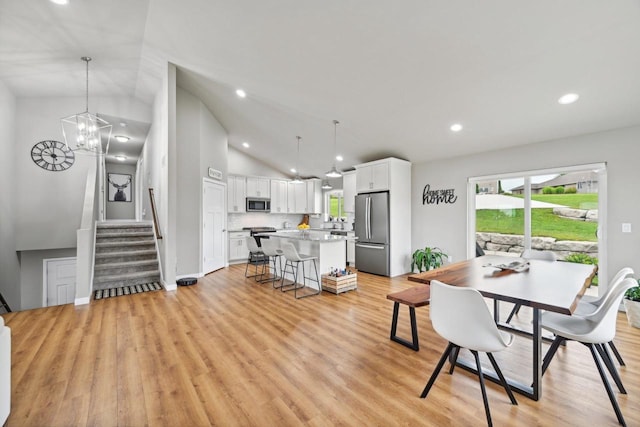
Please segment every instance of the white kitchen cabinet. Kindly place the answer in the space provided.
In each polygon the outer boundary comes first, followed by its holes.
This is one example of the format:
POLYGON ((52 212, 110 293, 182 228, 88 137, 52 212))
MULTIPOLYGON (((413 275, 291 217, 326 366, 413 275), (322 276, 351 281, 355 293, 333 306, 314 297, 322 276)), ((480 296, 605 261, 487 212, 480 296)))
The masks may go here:
POLYGON ((352 171, 343 173, 343 211, 353 213, 355 210, 356 183, 356 171, 352 171))
POLYGON ((228 180, 227 192, 228 200, 227 207, 228 205, 228 212, 233 213, 242 213, 246 212, 246 182, 244 176, 229 175, 228 180))
POLYGON ((358 193, 378 191, 385 191, 389 190, 389 173, 390 173, 388 160, 382 160, 380 161, 372 162, 362 165, 356 166, 356 188, 358 193))
POLYGON ((306 183, 303 182, 301 183, 288 182, 287 210, 287 213, 305 213, 307 202, 307 190, 306 183))
POLYGON ((266 198, 270 198, 270 181, 268 178, 256 177, 246 177, 246 197, 266 198))
POLYGON ((229 237, 229 245, 228 255, 229 263, 247 261, 249 254, 249 250, 246 242, 246 238, 250 236, 250 232, 246 231, 232 231, 228 233, 229 237))
POLYGON ((288 182, 285 180, 276 180, 272 179, 270 182, 271 213, 287 213, 288 203, 288 182))
POLYGON ((321 186, 322 184, 320 179, 310 179, 306 181, 306 210, 302 213, 315 214, 321 214, 323 210, 322 201, 322 190, 321 186))

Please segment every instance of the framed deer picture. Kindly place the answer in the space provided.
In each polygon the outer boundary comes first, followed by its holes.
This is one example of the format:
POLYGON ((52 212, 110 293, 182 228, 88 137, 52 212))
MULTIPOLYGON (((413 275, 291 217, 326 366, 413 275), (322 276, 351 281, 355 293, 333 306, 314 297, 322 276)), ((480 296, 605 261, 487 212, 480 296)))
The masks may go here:
POLYGON ((132 180, 132 175, 128 174, 108 173, 108 202, 132 202, 131 194, 132 180))

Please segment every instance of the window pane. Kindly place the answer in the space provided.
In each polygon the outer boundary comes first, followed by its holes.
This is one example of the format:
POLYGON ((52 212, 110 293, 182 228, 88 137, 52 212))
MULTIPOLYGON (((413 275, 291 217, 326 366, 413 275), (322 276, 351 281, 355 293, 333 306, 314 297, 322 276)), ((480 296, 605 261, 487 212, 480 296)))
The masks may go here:
POLYGON ((329 215, 334 218, 338 217, 339 215, 340 201, 338 196, 333 194, 329 196, 329 215))
POLYGON ((524 216, 523 201, 520 195, 523 191, 524 178, 517 178, 506 180, 495 180, 476 183, 476 240, 482 249, 488 254, 509 255, 518 256, 523 249, 524 241, 524 216))

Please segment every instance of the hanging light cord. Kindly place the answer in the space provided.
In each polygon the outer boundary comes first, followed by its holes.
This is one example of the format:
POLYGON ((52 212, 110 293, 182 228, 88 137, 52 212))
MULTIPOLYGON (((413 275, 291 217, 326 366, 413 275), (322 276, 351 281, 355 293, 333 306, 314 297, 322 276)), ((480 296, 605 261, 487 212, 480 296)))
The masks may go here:
POLYGON ((299 177, 300 175, 299 166, 299 162, 300 144, 300 140, 303 139, 299 136, 296 136, 297 140, 297 153, 296 172, 296 176, 299 177))
POLYGON ((89 110, 88 106, 89 92, 89 61, 91 61, 91 57, 82 57, 81 59, 86 62, 86 112, 90 111, 89 110))
POLYGON ((340 123, 336 120, 333 120, 334 126, 334 156, 333 161, 334 169, 336 165, 337 147, 337 125, 340 123))

